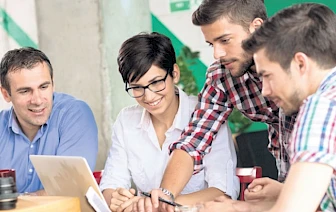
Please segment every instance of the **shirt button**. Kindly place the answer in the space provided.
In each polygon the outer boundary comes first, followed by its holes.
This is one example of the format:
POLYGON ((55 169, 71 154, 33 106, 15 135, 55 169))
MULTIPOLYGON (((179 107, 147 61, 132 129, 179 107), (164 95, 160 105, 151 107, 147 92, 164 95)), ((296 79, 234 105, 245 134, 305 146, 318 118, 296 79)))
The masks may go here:
POLYGON ((30 174, 32 171, 33 173, 33 169, 29 169, 30 174))
POLYGON ((34 146, 35 145, 31 145, 30 148, 33 148, 34 146))

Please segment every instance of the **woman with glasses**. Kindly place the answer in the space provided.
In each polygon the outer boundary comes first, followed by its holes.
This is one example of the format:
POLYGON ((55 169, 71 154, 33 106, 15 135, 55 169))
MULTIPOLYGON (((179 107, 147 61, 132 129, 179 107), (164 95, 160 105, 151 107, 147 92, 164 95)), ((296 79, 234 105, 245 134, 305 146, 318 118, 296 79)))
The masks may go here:
MULTIPOLYGON (((189 96, 176 86, 180 76, 180 70, 176 63, 175 53, 170 39, 163 35, 156 33, 144 33, 132 37, 123 43, 119 52, 118 60, 119 70, 125 84, 125 91, 137 101, 137 105, 124 108, 119 114, 113 126, 112 144, 106 164, 100 186, 106 201, 112 211, 131 211, 133 202, 135 202, 140 198, 131 187, 131 182, 133 181, 137 191, 147 192, 159 187, 169 157, 168 146, 176 141, 188 123, 191 115, 197 103, 197 98, 189 96)), ((229 128, 224 124, 221 128, 215 140, 221 140, 213 143, 211 152, 204 157, 204 168, 201 172, 194 174, 180 195, 176 197, 175 202, 182 204, 194 204, 198 202, 212 200, 218 196, 227 195, 236 200, 239 189, 239 182, 235 175, 236 161, 236 155, 229 128)))

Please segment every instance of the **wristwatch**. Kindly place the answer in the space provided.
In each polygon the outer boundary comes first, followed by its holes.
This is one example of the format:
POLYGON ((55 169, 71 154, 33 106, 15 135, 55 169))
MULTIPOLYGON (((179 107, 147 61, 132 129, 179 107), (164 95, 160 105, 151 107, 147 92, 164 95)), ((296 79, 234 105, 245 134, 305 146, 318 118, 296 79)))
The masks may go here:
POLYGON ((160 188, 160 189, 163 193, 171 198, 172 202, 176 201, 175 200, 175 198, 173 194, 168 190, 164 188, 160 188))

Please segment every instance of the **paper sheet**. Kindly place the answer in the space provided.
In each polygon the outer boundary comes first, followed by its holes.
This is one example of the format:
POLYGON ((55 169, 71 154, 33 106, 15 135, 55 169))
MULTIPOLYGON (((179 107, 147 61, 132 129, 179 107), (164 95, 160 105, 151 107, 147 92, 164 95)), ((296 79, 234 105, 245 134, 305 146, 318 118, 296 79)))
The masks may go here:
POLYGON ((110 210, 108 206, 105 201, 100 198, 100 197, 92 187, 90 186, 87 192, 86 193, 86 197, 91 206, 93 207, 96 212, 110 212, 110 210))

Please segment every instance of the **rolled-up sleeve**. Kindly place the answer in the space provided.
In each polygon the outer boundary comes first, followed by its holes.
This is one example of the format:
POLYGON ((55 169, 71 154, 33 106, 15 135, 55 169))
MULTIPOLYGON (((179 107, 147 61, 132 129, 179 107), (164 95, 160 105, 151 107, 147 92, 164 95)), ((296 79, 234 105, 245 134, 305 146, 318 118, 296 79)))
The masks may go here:
POLYGON ((212 142, 222 124, 226 122, 232 110, 233 106, 228 106, 228 96, 225 94, 221 79, 214 79, 213 76, 217 76, 215 72, 221 72, 221 70, 210 70, 213 69, 220 68, 217 63, 209 68, 206 82, 201 92, 198 97, 198 103, 192 115, 189 123, 182 133, 178 141, 170 145, 170 153, 177 148, 186 151, 194 160, 194 174, 198 173, 199 171, 203 169, 203 156, 210 152, 212 142))

